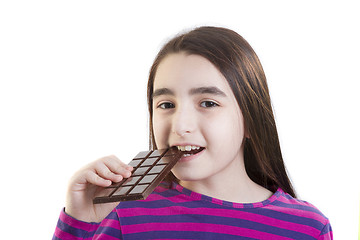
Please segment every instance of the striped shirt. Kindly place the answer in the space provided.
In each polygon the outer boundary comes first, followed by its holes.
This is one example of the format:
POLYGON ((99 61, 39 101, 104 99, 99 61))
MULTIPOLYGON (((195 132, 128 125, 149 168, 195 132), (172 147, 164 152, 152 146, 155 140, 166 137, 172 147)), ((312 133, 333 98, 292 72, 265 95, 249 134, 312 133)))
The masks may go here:
POLYGON ((53 239, 132 239, 258 239, 276 239, 280 240, 291 239, 333 239, 331 227, 328 219, 315 207, 307 202, 296 199, 287 194, 280 188, 268 199, 262 202, 245 204, 228 202, 193 192, 176 183, 168 184, 163 183, 145 200, 122 202, 100 223, 88 223, 76 220, 62 211, 55 232, 53 239))

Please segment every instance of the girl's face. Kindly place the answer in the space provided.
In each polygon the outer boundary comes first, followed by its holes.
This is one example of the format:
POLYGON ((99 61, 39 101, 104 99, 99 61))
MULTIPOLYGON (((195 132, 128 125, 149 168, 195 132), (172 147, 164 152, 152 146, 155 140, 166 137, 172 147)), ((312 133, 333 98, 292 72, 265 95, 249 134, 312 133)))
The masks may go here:
POLYGON ((233 172, 239 173, 239 167, 243 166, 243 150, 244 126, 242 114, 230 87, 222 74, 206 59, 198 55, 190 55, 183 53, 171 54, 164 58, 158 67, 154 81, 153 104, 153 128, 156 144, 159 149, 168 147, 177 146, 182 150, 188 151, 172 170, 175 176, 182 181, 188 181, 218 179, 228 178, 233 172))

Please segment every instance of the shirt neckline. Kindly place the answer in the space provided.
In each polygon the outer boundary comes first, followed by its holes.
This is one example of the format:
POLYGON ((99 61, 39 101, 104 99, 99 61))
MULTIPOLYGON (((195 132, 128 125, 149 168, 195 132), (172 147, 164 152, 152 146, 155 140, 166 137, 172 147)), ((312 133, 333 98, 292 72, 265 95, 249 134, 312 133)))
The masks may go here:
POLYGON ((215 198, 195 192, 188 189, 173 181, 170 187, 170 188, 175 190, 185 195, 193 200, 202 201, 206 201, 215 204, 228 207, 237 208, 257 208, 266 206, 278 199, 281 194, 284 194, 284 191, 280 188, 278 188, 276 192, 267 199, 263 201, 259 202, 251 203, 239 203, 227 201, 215 198))

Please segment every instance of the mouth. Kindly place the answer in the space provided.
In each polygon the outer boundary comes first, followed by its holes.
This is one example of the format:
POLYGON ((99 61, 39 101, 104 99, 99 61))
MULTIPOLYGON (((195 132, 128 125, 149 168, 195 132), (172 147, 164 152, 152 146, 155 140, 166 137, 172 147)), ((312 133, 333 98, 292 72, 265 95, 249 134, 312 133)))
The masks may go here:
POLYGON ((204 147, 195 146, 189 145, 185 145, 187 146, 175 146, 177 147, 179 151, 184 152, 183 158, 184 157, 188 157, 199 153, 205 149, 204 147))

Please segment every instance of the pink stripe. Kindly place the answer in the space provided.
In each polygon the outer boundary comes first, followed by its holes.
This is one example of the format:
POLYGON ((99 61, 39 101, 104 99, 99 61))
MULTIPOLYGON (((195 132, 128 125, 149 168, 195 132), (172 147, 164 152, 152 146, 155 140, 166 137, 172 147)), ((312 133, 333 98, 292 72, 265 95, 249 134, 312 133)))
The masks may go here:
POLYGON ((89 238, 84 239, 84 238, 77 237, 67 232, 65 232, 58 228, 56 228, 55 233, 54 235, 59 238, 61 239, 65 239, 80 240, 91 240, 91 237, 89 238))
POLYGON ((279 201, 286 203, 298 205, 304 206, 302 205, 308 205, 312 207, 314 207, 314 206, 308 203, 301 201, 300 200, 291 198, 292 199, 287 198, 283 195, 280 195, 278 198, 279 201))
POLYGON ((160 184, 158 187, 156 187, 154 191, 159 193, 164 192, 169 190, 169 188, 162 187, 160 184))
POLYGON ((97 233, 94 237, 94 238, 91 239, 93 240, 103 239, 110 240, 119 240, 118 238, 110 236, 110 235, 105 234, 102 233, 98 235, 97 233))
POLYGON ((327 220, 327 219, 320 215, 315 213, 297 209, 292 209, 284 207, 276 206, 277 207, 268 208, 270 209, 279 212, 305 218, 313 219, 318 221, 322 223, 322 224, 326 224, 327 220), (314 216, 315 215, 317 216, 314 216))
POLYGON ((225 211, 221 209, 213 209, 213 213, 210 215, 213 215, 225 217, 229 217, 260 223, 266 225, 290 230, 300 232, 306 233, 309 232, 315 232, 315 234, 319 234, 319 230, 316 229, 312 227, 300 224, 290 222, 277 219, 253 213, 247 212, 241 212, 240 217, 238 211, 231 210, 225 211))
POLYGON ((303 206, 307 206, 312 208, 317 209, 315 206, 307 202, 298 200, 299 199, 289 199, 282 195, 280 196, 279 196, 278 200, 284 203, 286 203, 294 205, 303 206))
POLYGON ((201 200, 202 195, 198 193, 194 192, 191 192, 190 197, 191 198, 193 199, 191 200, 201 200))
POLYGON ((101 224, 89 223, 81 221, 78 220, 65 213, 63 210, 60 215, 60 220, 65 223, 75 228, 87 231, 95 231, 98 227, 101 224))
POLYGON ((154 223, 148 223, 144 224, 127 225, 124 229, 124 234, 138 233, 142 232, 153 231, 182 231, 199 232, 203 231, 204 232, 209 232, 225 234, 231 234, 237 236, 252 237, 272 239, 283 240, 289 240, 290 238, 280 236, 268 233, 260 232, 255 230, 238 227, 223 225, 212 224, 198 223, 160 223, 162 224, 154 223))
POLYGON ((189 202, 194 201, 194 199, 189 197, 189 196, 184 195, 180 195, 169 197, 165 197, 161 195, 156 194, 152 194, 145 200, 140 200, 142 201, 146 201, 146 202, 150 201, 163 200, 168 200, 172 202, 177 203, 189 202))
MULTIPOLYGON (((171 240, 187 240, 185 239, 180 238, 182 239, 178 238, 174 239, 176 238, 171 238, 171 240)), ((163 240, 163 238, 159 239, 158 238, 154 239, 151 240, 163 240)), ((188 238, 187 237, 187 239, 188 239, 188 238)))
POLYGON ((177 191, 182 192, 183 188, 181 185, 177 184, 176 186, 176 190, 179 190, 177 191))
POLYGON ((241 203, 235 203, 234 201, 233 206, 235 208, 244 208, 244 205, 241 203))
POLYGON ((333 233, 334 232, 330 231, 325 234, 319 236, 318 240, 326 240, 333 239, 333 233))
POLYGON ((222 205, 223 201, 219 199, 213 198, 212 199, 212 203, 222 205))
POLYGON ((258 203, 253 203, 254 208, 263 207, 264 206, 262 202, 256 202, 258 203))
POLYGON ((120 230, 120 225, 119 220, 108 219, 104 219, 102 223, 101 224, 102 227, 110 227, 115 229, 120 230))
MULTIPOLYGON (((308 211, 294 208, 290 208, 273 205, 269 207, 267 206, 264 207, 267 208, 272 209, 274 210, 285 213, 289 213, 296 216, 312 218, 317 220, 324 224, 329 220, 325 218, 325 217, 318 212, 308 211)), ((284 203, 292 204, 293 205, 304 206, 304 204, 301 204, 295 200, 296 201, 290 201, 284 197, 280 196, 278 200, 284 203)), ((306 205, 315 209, 313 210, 317 210, 317 208, 310 204, 308 204, 306 205)))

